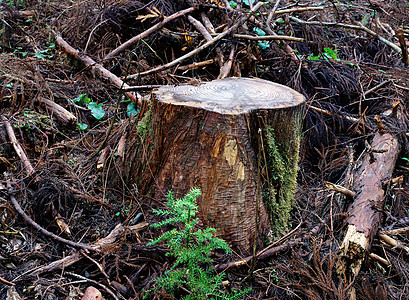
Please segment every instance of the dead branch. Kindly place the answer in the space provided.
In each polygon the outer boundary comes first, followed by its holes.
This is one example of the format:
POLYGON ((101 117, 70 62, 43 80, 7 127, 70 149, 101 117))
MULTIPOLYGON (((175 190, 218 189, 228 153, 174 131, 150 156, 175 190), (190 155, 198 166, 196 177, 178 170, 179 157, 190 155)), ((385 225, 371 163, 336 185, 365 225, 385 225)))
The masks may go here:
POLYGON ((386 149, 388 152, 380 153, 375 153, 375 162, 371 163, 371 158, 369 153, 365 153, 361 166, 356 172, 357 176, 354 182, 354 189, 357 193, 353 202, 348 211, 348 225, 346 233, 340 249, 342 258, 337 262, 337 272, 340 274, 346 274, 350 281, 357 275, 375 234, 377 233, 381 219, 381 210, 383 206, 384 194, 382 183, 386 179, 390 177, 394 169, 399 150, 399 143, 391 134, 387 133, 384 134, 376 133, 373 140, 371 147, 375 149, 386 149))
MULTIPOLYGON (((188 16, 189 21, 194 25, 196 29, 198 29, 203 36, 204 36, 205 40, 209 42, 213 40, 212 36, 202 23, 191 16, 188 16)), ((219 63, 219 64, 222 68, 222 65, 220 65, 220 62, 223 62, 224 59, 223 54, 220 48, 221 47, 216 47, 216 52, 219 63)))
POLYGON ((357 30, 362 30, 377 38, 384 43, 394 50, 399 53, 401 53, 401 48, 384 38, 368 28, 359 23, 359 25, 354 25, 341 23, 333 22, 308 21, 305 21, 292 16, 290 16, 290 19, 298 23, 303 24, 316 25, 335 26, 347 28, 357 30))
POLYGON ((239 34, 234 34, 233 37, 242 39, 246 39, 255 41, 268 40, 285 40, 298 42, 302 42, 305 40, 302 38, 294 37, 290 36, 276 35, 256 36, 247 35, 239 34))
POLYGON ((197 54, 212 45, 226 36, 230 34, 234 31, 241 25, 249 19, 251 15, 259 9, 264 3, 264 2, 259 1, 253 8, 249 13, 241 18, 238 22, 233 25, 228 29, 210 41, 207 42, 201 46, 171 62, 166 64, 141 73, 131 75, 126 78, 129 79, 134 79, 140 76, 146 75, 154 73, 165 70, 172 67, 189 58, 197 54))
POLYGON ((356 194, 355 192, 348 189, 342 186, 325 181, 324 183, 327 188, 334 191, 339 192, 345 195, 350 197, 354 197, 356 194))
POLYGON ((277 11, 275 13, 276 15, 281 14, 295 12, 311 11, 318 10, 324 10, 324 7, 297 7, 299 8, 282 9, 275 10, 277 11))
POLYGON ((216 61, 218 61, 218 59, 210 59, 205 61, 199 62, 195 62, 191 64, 183 66, 178 67, 177 69, 183 71, 194 69, 196 69, 200 67, 206 66, 207 65, 212 64, 216 61))
POLYGON ((105 56, 104 61, 112 58, 116 56, 120 53, 122 52, 133 45, 138 41, 148 36, 161 28, 169 22, 189 13, 193 12, 195 9, 194 7, 190 7, 190 8, 180 11, 168 17, 166 17, 159 23, 158 23, 147 30, 132 38, 126 42, 122 44, 107 55, 105 56))
MULTIPOLYGON (((210 20, 207 15, 203 12, 202 11, 201 16, 202 20, 204 24, 204 25, 210 34, 215 34, 216 32, 210 20)), ((215 49, 217 55, 219 66, 222 67, 224 63, 224 56, 220 46, 217 46, 215 49)))
POLYGON ((272 31, 271 24, 273 18, 277 10, 280 3, 280 0, 277 0, 273 8, 270 12, 266 22, 267 28, 271 31, 272 31))
MULTIPOLYGON (((7 182, 7 190, 9 194, 9 198, 11 203, 17 212, 23 217, 25 221, 37 230, 46 236, 47 236, 55 240, 66 244, 76 248, 81 248, 85 250, 98 251, 98 250, 88 245, 81 243, 76 242, 62 238, 48 231, 38 224, 27 215, 23 210, 12 193, 11 186, 10 182, 7 182)), ((0 184, 0 189, 5 189, 5 187, 1 185, 0 184)))
POLYGON ((1 119, 6 128, 7 133, 10 140, 17 154, 21 160, 29 175, 33 174, 35 171, 27 157, 23 149, 17 140, 12 127, 11 125, 5 116, 1 116, 1 119))
POLYGON ((384 81, 372 88, 365 92, 363 95, 365 97, 369 94, 377 90, 387 84, 393 81, 389 80, 385 80, 387 81, 384 81))
MULTIPOLYGON (((118 240, 119 238, 123 237, 126 232, 137 232, 147 228, 148 224, 149 223, 144 222, 128 227, 119 224, 113 229, 109 235, 89 245, 92 249, 92 251, 100 251, 104 252, 108 249, 112 249, 114 245, 118 240)), ((69 266, 75 263, 83 258, 80 251, 77 251, 72 254, 59 260, 53 262, 47 265, 41 267, 32 271, 29 271, 28 276, 36 276, 42 273, 64 268, 69 266)))
POLYGON ((403 32, 402 28, 398 28, 397 31, 397 35, 401 49, 402 53, 402 59, 403 63, 407 66, 409 65, 409 59, 407 46, 403 32))
POLYGON ((236 47, 234 43, 231 47, 231 48, 228 60, 225 62, 220 71, 220 73, 218 77, 218 79, 222 79, 228 77, 229 74, 231 69, 234 57, 235 49, 236 47))
MULTIPOLYGON (((125 88, 129 88, 129 85, 124 82, 117 76, 106 69, 101 65, 97 63, 92 59, 88 56, 82 53, 71 46, 59 35, 56 35, 56 43, 68 54, 73 56, 86 66, 92 68, 90 69, 95 70, 98 75, 107 80, 120 89, 125 88)), ((135 103, 141 104, 141 96, 132 92, 127 91, 129 92, 125 92, 125 95, 135 103)))
POLYGON ((37 100, 38 101, 49 110, 51 111, 53 115, 65 125, 76 123, 77 119, 73 114, 60 105, 48 99, 42 97, 38 97, 37 100))

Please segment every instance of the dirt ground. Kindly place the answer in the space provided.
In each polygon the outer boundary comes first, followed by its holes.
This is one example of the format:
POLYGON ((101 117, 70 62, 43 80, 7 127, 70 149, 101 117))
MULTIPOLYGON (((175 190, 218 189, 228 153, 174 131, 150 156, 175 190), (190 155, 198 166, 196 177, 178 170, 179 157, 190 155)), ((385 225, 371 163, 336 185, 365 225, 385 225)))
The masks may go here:
MULTIPOLYGON (((0 0, 0 113, 2 125, 0 137, 0 299, 82 299, 86 288, 94 285, 106 299, 142 299, 144 292, 154 286, 156 278, 170 269, 173 259, 164 245, 146 246, 159 232, 146 224, 155 220, 150 205, 141 201, 137 186, 130 184, 127 168, 132 137, 143 112, 137 102, 146 98, 157 86, 208 81, 223 77, 257 77, 286 85, 305 95, 307 102, 300 157, 300 169, 289 234, 276 241, 269 255, 248 264, 226 268, 220 266, 242 259, 238 254, 215 255, 213 266, 217 272, 225 272, 226 290, 251 288, 244 299, 409 299, 409 199, 408 195, 409 149, 406 105, 409 98, 409 71, 405 45, 409 36, 409 6, 407 1, 296 1, 288 0, 267 2, 242 25, 202 51, 198 51, 180 61, 172 62, 205 44, 206 39, 184 14, 139 39, 129 47, 109 57, 110 53, 120 45, 176 13, 194 7, 188 14, 200 21, 206 15, 218 34, 232 27, 256 5, 258 1, 226 1, 208 0, 166 0, 116 1, 112 0, 64 1, 0 0), (356 170, 374 134, 380 130, 380 124, 399 141, 399 153, 392 177, 397 180, 386 185, 382 205, 375 208, 381 217, 358 275, 351 279, 336 273, 337 262, 342 258, 339 250, 348 221, 348 210, 353 199, 328 188, 325 181, 349 187, 349 173, 356 170), (79 52, 76 57, 61 45, 58 36, 79 52), (392 246, 379 237, 381 231, 399 243, 392 246), (260 37, 265 35, 283 37, 270 40, 251 40, 249 36, 260 37), (57 104, 71 114, 58 115, 53 104, 57 104), (127 85, 137 87, 131 92, 123 93, 127 85), (94 60, 89 65, 84 64, 84 57, 94 60), (11 143, 10 131, 14 132, 15 142, 11 143), (398 35, 407 40, 400 44, 398 35), (110 75, 103 75, 102 66, 110 75), (17 153, 16 142, 22 147, 17 153), (200 66, 190 64, 206 62, 200 66)), ((173 299, 164 292, 148 296, 152 299, 173 299)))

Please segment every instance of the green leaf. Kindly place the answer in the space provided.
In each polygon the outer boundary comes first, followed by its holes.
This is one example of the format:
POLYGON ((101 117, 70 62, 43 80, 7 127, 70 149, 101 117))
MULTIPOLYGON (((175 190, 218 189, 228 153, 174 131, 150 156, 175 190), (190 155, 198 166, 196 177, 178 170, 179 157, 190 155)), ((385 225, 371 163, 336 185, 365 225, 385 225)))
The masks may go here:
POLYGON ((231 7, 232 9, 233 7, 233 9, 237 7, 237 3, 234 1, 229 1, 229 3, 231 7))
POLYGON ((138 114, 138 110, 136 104, 132 102, 127 105, 127 116, 130 117, 136 116, 138 114))
POLYGON ((264 41, 260 42, 257 43, 257 44, 260 49, 263 50, 264 50, 270 47, 270 44, 268 42, 264 41))
MULTIPOLYGON (((248 6, 250 6, 249 0, 243 0, 243 3, 247 5, 248 6)), ((255 2, 255 0, 251 0, 251 3, 254 4, 255 2)))
POLYGON ((254 27, 253 30, 258 36, 265 36, 266 34, 266 32, 261 29, 257 27, 254 27))
POLYGON ((102 108, 103 103, 99 104, 95 103, 97 102, 89 102, 87 107, 90 109, 92 115, 98 120, 100 120, 105 115, 105 111, 102 108))
POLYGON ((37 58, 44 59, 45 57, 45 55, 44 54, 40 52, 36 52, 35 55, 37 58))
POLYGON ((81 103, 84 97, 86 97, 86 94, 82 94, 77 97, 77 98, 71 100, 75 103, 81 103))
POLYGON ((78 123, 77 125, 78 129, 83 130, 87 129, 88 125, 83 123, 78 123))

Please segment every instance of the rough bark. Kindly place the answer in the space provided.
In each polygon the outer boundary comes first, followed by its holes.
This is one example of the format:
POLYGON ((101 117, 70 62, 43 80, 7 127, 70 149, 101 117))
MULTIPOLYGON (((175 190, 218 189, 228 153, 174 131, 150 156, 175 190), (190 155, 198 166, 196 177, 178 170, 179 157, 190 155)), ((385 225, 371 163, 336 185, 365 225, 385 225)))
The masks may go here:
POLYGON ((140 146, 135 147, 134 163, 131 167, 133 182, 137 183, 141 195, 160 200, 171 190, 180 198, 192 187, 199 187, 202 191, 202 196, 198 202, 200 219, 207 225, 217 229, 218 234, 247 254, 255 241, 257 227, 260 234, 271 231, 271 222, 284 228, 288 215, 295 186, 302 119, 305 108, 305 102, 303 96, 287 87, 264 80, 243 78, 228 78, 198 85, 170 86, 160 88, 154 95, 148 111, 138 125, 140 146), (263 202, 263 194, 270 194, 263 202), (277 174, 280 170, 285 174, 277 174))
POLYGON ((356 195, 348 211, 348 226, 344 239, 340 248, 343 258, 338 262, 337 269, 339 273, 345 273, 351 279, 358 274, 362 263, 371 244, 372 239, 377 232, 381 221, 382 211, 384 204, 384 195, 383 182, 391 177, 393 171, 395 166, 399 151, 399 145, 397 139, 388 133, 384 134, 377 133, 374 137, 371 148, 376 149, 372 154, 376 161, 372 161, 371 153, 366 153, 360 167, 357 172, 357 176, 354 181, 354 188, 356 195))

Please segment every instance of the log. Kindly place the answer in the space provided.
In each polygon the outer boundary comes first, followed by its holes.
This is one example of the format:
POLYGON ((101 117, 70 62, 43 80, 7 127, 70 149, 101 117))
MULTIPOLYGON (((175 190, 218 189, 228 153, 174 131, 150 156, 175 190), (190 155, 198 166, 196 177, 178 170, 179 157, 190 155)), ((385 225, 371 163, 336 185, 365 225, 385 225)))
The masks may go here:
POLYGON ((150 104, 145 105, 146 112, 137 125, 140 145, 132 146, 133 151, 126 161, 131 161, 130 172, 131 182, 137 184, 140 195, 144 196, 145 201, 152 199, 163 201, 171 189, 177 197, 182 197, 191 187, 200 187, 202 194, 198 201, 199 217, 204 224, 217 229, 217 234, 244 253, 249 253, 251 248, 268 234, 279 235, 287 229, 290 210, 296 184, 297 167, 302 121, 305 111, 305 100, 303 96, 290 88, 271 82, 259 79, 241 78, 227 78, 194 85, 163 86, 154 93, 150 104))
POLYGON ((340 274, 346 274, 348 279, 351 280, 357 275, 364 260, 370 248, 373 237, 377 234, 381 220, 384 203, 384 195, 383 182, 389 178, 391 178, 399 152, 399 144, 396 138, 388 133, 383 134, 376 133, 370 147, 377 150, 365 154, 361 165, 356 172, 357 176, 354 181, 354 189, 356 193, 354 201, 348 209, 347 230, 343 241, 340 248, 341 258, 337 264, 337 272, 340 274), (376 159, 372 161, 371 155, 376 159))

